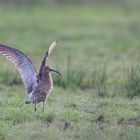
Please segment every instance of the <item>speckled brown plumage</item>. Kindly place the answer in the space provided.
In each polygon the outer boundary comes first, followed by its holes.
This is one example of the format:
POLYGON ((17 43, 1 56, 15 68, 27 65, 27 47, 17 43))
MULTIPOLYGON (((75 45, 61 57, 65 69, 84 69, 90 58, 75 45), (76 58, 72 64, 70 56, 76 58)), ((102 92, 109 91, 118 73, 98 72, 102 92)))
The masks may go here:
POLYGON ((41 102, 43 103, 43 107, 42 111, 44 112, 44 106, 46 102, 48 96, 52 90, 53 88, 53 83, 51 75, 52 70, 60 75, 62 75, 57 71, 52 69, 48 66, 46 66, 46 64, 48 56, 55 47, 56 46, 56 42, 54 42, 49 48, 44 57, 41 64, 40 69, 38 75, 30 59, 22 52, 14 48, 8 47, 10 46, 0 44, 0 53, 4 55, 4 56, 14 64, 19 72, 23 82, 28 95, 26 102, 28 104, 32 103, 35 104, 35 112, 36 110, 36 104, 40 103, 41 102))

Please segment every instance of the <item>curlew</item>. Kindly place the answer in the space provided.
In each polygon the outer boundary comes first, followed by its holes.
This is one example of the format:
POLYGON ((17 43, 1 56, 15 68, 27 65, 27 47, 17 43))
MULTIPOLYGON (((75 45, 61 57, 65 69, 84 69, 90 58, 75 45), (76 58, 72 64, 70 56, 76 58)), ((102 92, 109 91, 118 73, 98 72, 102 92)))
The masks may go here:
POLYGON ((47 63, 48 56, 55 47, 56 45, 56 40, 55 42, 51 44, 51 45, 47 51, 42 61, 40 68, 39 73, 37 73, 34 66, 29 58, 22 52, 14 48, 12 48, 8 46, 0 44, 0 53, 2 54, 15 65, 20 74, 22 80, 26 90, 28 96, 25 103, 28 104, 34 104, 35 106, 34 110, 36 111, 37 110, 36 105, 41 102, 42 102, 43 106, 42 108, 42 112, 44 112, 45 105, 48 97, 53 88, 53 82, 51 74, 51 72, 55 72, 60 75, 61 75, 59 72, 53 69, 45 63, 47 63))

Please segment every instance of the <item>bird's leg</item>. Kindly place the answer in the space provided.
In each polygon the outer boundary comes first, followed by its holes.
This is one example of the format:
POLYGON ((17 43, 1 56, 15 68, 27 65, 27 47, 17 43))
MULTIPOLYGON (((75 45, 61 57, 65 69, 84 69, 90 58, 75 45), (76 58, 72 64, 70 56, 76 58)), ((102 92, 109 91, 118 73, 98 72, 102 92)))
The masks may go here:
POLYGON ((34 110, 36 113, 37 110, 36 103, 35 106, 34 110))
POLYGON ((45 106, 46 102, 44 100, 43 105, 42 112, 44 112, 45 108, 45 106))

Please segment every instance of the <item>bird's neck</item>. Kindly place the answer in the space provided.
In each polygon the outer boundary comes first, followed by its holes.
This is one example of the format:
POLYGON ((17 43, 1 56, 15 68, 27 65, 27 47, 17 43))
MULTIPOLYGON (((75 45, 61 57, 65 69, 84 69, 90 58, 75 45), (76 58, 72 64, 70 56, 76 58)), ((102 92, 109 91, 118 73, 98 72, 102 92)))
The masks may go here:
POLYGON ((46 72, 48 73, 42 74, 41 81, 48 89, 48 90, 52 90, 53 86, 53 82, 52 78, 51 73, 50 73, 46 72))

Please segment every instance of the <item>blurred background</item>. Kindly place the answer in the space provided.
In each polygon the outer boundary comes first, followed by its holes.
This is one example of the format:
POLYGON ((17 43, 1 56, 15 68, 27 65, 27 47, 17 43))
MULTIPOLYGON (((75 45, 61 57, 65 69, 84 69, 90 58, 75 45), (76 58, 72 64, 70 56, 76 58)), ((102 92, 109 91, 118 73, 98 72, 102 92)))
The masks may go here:
POLYGON ((90 4, 88 5, 92 4, 111 5, 116 5, 116 4, 121 6, 123 5, 132 6, 137 5, 138 7, 139 3, 139 0, 133 0, 135 1, 127 0, 117 0, 119 1, 111 0, 85 0, 87 1, 83 0, 70 0, 72 1, 68 0, 9 0, 11 1, 7 0, 1 0, 1 2, 0 0, 1 4, 6 4, 10 5, 8 4, 17 5, 22 5, 26 4, 24 5, 40 4, 56 4, 60 5, 63 4, 61 5, 67 4, 65 5, 72 4, 72 5, 79 4, 83 4, 81 5, 90 4))
POLYGON ((1 123, 0 128, 0 137, 11 138, 13 137, 31 139, 46 139, 46 135, 50 139, 93 139, 93 137, 96 139, 127 139, 140 138, 139 131, 140 122, 139 118, 140 114, 139 108, 140 84, 140 9, 140 0, 0 0, 0 43, 19 49, 29 56, 38 71, 42 57, 52 42, 58 40, 57 47, 49 57, 49 65, 58 70, 64 75, 61 78, 54 74, 53 77, 55 88, 53 94, 49 97, 46 114, 31 114, 32 110, 32 105, 28 108, 24 103, 23 98, 25 98, 22 82, 14 66, 8 61, 4 57, 0 56, 0 120, 1 123), (22 129, 22 126, 29 129, 22 129))

